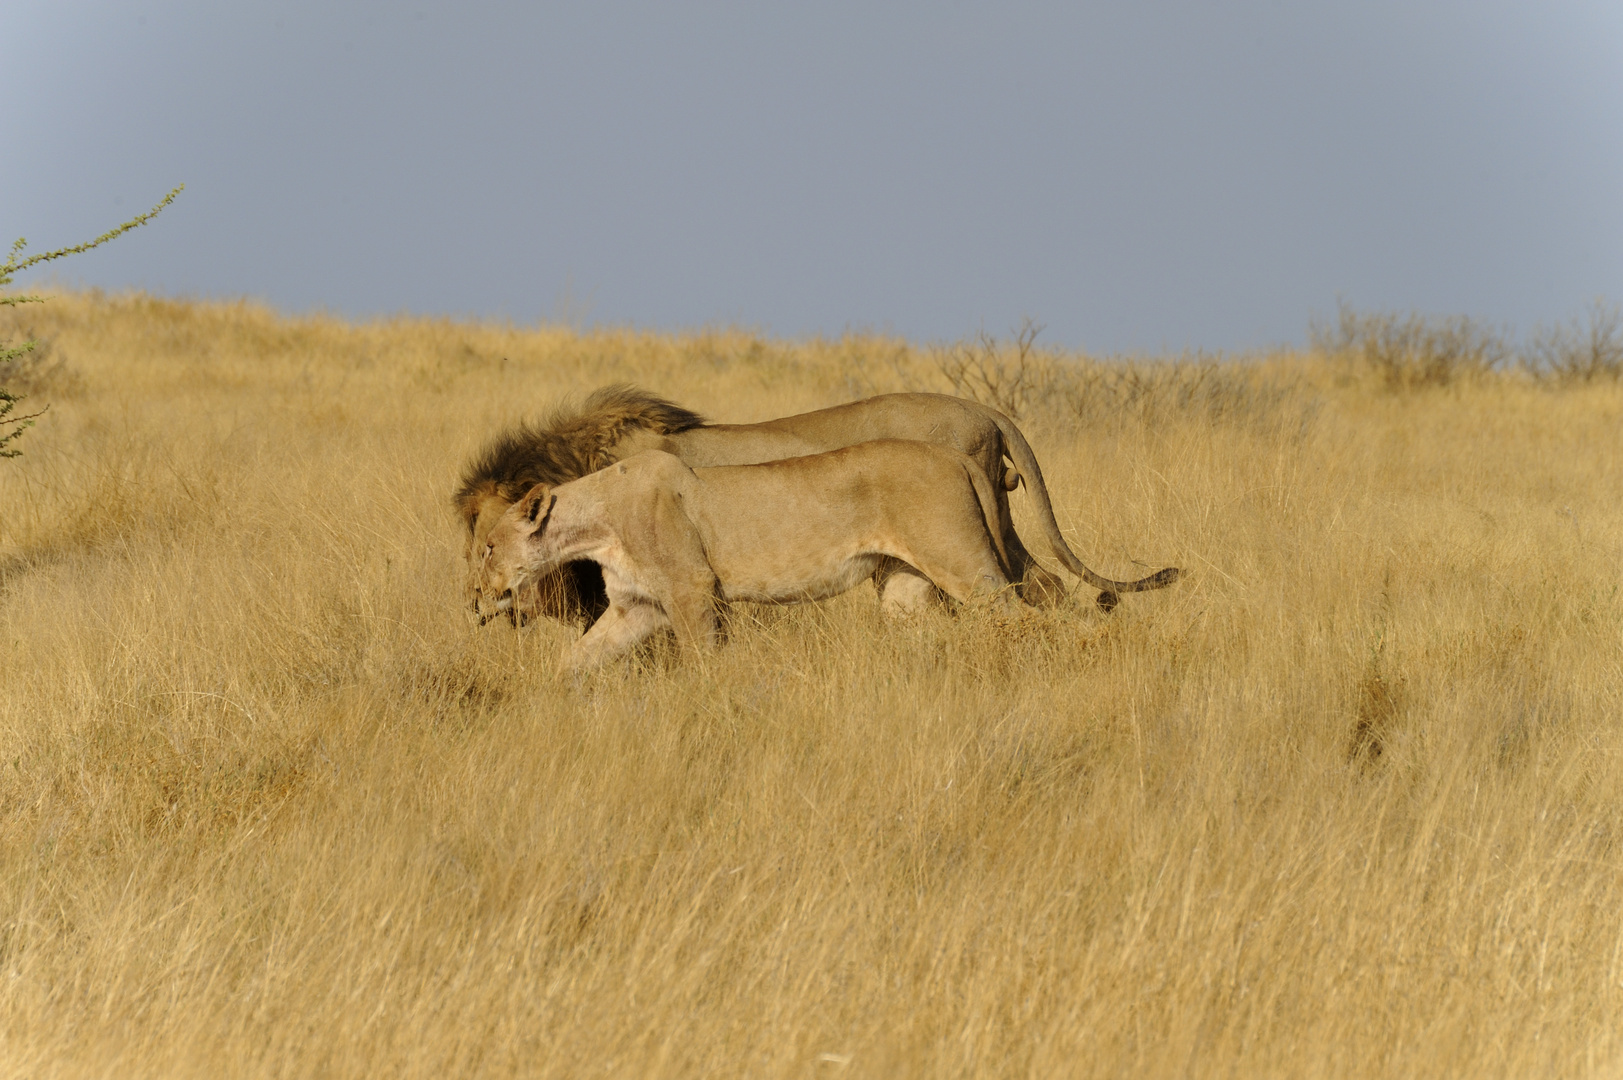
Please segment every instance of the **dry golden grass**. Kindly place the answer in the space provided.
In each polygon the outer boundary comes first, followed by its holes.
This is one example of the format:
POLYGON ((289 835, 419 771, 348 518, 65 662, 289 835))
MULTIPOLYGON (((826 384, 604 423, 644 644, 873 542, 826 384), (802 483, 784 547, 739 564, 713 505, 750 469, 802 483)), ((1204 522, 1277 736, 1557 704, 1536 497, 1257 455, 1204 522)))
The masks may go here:
POLYGON ((463 610, 449 493, 461 462, 493 427, 610 380, 633 380, 722 419, 759 419, 893 388, 943 388, 942 354, 871 336, 796 345, 727 330, 686 336, 278 317, 252 306, 63 294, 15 314, 51 340, 57 371, 38 391, 54 408, 0 472, 0 1074, 31 1077, 594 1076, 1617 1076, 1623 1061, 1623 389, 1554 391, 1505 376, 1407 394, 1305 354, 1161 370, 1108 368, 1048 353, 1031 369, 1047 381, 1024 419, 1077 548, 1102 573, 1181 564, 1186 581, 1099 615, 1084 592, 1061 610, 1004 622, 974 611, 885 626, 866 589, 819 608, 744 612, 722 652, 680 663, 667 653, 573 682, 555 672, 563 628, 478 628, 463 610))

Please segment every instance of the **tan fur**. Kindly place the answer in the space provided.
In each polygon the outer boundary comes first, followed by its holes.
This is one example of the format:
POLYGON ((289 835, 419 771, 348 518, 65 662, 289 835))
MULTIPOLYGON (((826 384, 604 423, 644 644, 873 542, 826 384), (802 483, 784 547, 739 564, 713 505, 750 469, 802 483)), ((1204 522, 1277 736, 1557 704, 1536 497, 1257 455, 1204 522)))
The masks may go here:
POLYGON ((477 605, 483 615, 504 610, 529 581, 577 560, 591 560, 603 570, 608 608, 565 657, 571 669, 595 665, 622 655, 655 632, 669 627, 683 647, 713 647, 719 635, 718 608, 729 602, 791 603, 829 598, 881 573, 905 574, 960 601, 982 598, 1011 603, 1006 554, 996 524, 996 487, 972 458, 944 446, 885 439, 826 453, 754 465, 691 469, 673 454, 648 451, 581 479, 555 487, 540 484, 508 509, 490 532, 480 556, 477 605))
MULTIPOLYGON (((709 424, 683 408, 634 388, 619 386, 596 391, 579 411, 561 411, 543 428, 520 428, 497 439, 467 471, 456 501, 465 525, 471 599, 478 555, 491 528, 510 504, 535 483, 561 484, 647 449, 665 450, 692 467, 752 464, 824 452, 875 439, 909 439, 946 446, 970 456, 995 483, 997 532, 1008 555, 1009 571, 1027 600, 1051 604, 1064 596, 1062 581, 1036 563, 1014 529, 1006 492, 1025 482, 1054 555, 1072 572, 1102 592, 1098 603, 1108 610, 1123 592, 1163 587, 1175 581, 1179 571, 1170 568, 1135 582, 1118 582, 1098 576, 1076 557, 1060 534, 1040 467, 1023 435, 1009 418, 979 403, 945 395, 916 393, 883 395, 809 413, 748 425, 709 424)), ((519 594, 510 615, 517 618, 543 614, 577 623, 594 619, 608 601, 590 570, 577 569, 558 579, 537 578, 519 594)), ((908 606, 905 592, 918 592, 918 583, 885 576, 876 579, 888 606, 908 606)))

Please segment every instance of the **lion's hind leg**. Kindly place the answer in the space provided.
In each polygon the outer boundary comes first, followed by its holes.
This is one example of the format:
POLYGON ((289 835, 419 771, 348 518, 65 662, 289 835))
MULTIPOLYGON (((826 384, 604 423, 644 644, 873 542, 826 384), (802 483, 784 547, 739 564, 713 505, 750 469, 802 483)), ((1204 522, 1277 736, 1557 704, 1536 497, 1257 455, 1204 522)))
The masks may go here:
POLYGON ((932 580, 905 562, 888 556, 881 559, 873 575, 873 582, 880 596, 881 611, 886 617, 903 618, 914 616, 941 603, 943 596, 932 580))
POLYGON ((1010 610, 1018 606, 1020 597, 1017 590, 998 567, 994 566, 967 573, 938 569, 931 579, 945 593, 960 603, 989 602, 995 609, 1010 610))
POLYGON ((976 484, 980 498, 990 494, 995 505, 995 517, 988 511, 988 526, 996 528, 1008 560, 1007 576, 1017 587, 1022 599, 1034 605, 1052 606, 1066 599, 1066 589, 1063 580, 1042 566, 1024 545, 1014 527, 1009 496, 1025 479, 1016 467, 1004 461, 1008 452, 1001 438, 984 454, 970 456, 991 483, 987 485, 976 484))
POLYGON ((1010 468, 1000 484, 993 485, 996 510, 995 526, 998 530, 1008 559, 1008 576, 1016 585, 1023 600, 1034 605, 1052 606, 1064 600, 1067 594, 1064 582, 1056 575, 1042 566, 1024 545, 1014 527, 1008 493, 1016 487, 1010 483, 1010 473, 1017 483, 1021 475, 1010 468))
POLYGON ((997 496, 1002 492, 989 480, 983 468, 972 459, 959 454, 957 472, 965 483, 955 492, 950 489, 937 495, 935 520, 911 519, 901 530, 913 550, 905 560, 933 582, 936 587, 961 604, 983 598, 1002 610, 1014 606, 1017 593, 1009 578, 1020 579, 1020 571, 1011 569, 1000 525, 1007 512, 1006 504, 1000 508, 997 496))
POLYGON ((949 552, 929 552, 915 559, 917 570, 939 590, 958 602, 990 601, 997 608, 1015 607, 1017 593, 1004 571, 1001 561, 988 542, 983 541, 976 545, 965 544, 961 550, 949 552))
POLYGON ((1040 565, 1025 547, 1015 531, 1011 521, 1004 521, 999 524, 1003 529, 1003 538, 1010 562, 1010 575, 1016 584, 1023 599, 1035 605, 1053 606, 1064 600, 1067 594, 1063 580, 1053 573, 1040 565))

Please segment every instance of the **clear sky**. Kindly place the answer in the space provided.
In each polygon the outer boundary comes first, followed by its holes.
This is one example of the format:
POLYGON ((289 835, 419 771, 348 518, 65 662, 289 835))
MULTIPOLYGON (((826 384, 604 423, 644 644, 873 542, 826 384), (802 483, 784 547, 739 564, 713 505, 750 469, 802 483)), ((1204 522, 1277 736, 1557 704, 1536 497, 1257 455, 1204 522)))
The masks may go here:
POLYGON ((1041 340, 1099 351, 1244 348, 1304 340, 1310 317, 1333 314, 1338 296, 1358 308, 1470 314, 1520 331, 1574 314, 1596 295, 1623 301, 1623 2, 1266 2, 681 4, 630 1, 559 4, 6 0, 0 39, 5 84, 0 238, 28 237, 34 250, 80 241, 149 206, 178 181, 188 189, 159 220, 101 250, 56 265, 61 282, 202 296, 251 296, 290 311, 324 308, 356 317, 401 311, 678 328, 728 321, 791 337, 873 327, 928 341, 1011 329, 1027 314, 1048 327, 1041 340))

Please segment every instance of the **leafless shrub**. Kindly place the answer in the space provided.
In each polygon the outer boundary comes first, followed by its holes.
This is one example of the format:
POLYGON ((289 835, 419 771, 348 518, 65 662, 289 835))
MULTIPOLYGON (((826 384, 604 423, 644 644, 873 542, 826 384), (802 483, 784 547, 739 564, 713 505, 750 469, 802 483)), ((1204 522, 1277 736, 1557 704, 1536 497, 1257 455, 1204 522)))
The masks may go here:
POLYGON ((1523 366, 1538 379, 1561 383, 1589 383, 1604 379, 1623 380, 1623 310, 1615 303, 1608 303, 1598 298, 1591 302, 1584 317, 1575 317, 1566 324, 1552 327, 1539 327, 1531 336, 1521 356, 1523 366))
POLYGON ((1309 328, 1312 346, 1331 356, 1346 358, 1373 371, 1389 390, 1407 390, 1446 386, 1481 376, 1501 366, 1512 354, 1502 333, 1466 316, 1427 317, 1414 313, 1404 316, 1387 313, 1360 313, 1341 303, 1333 326, 1316 322, 1309 328))
POLYGON ((1033 342, 1044 327, 1026 319, 1011 344, 983 332, 971 341, 952 346, 936 356, 936 367, 955 393, 991 406, 1019 421, 1042 413, 1067 423, 1152 425, 1178 417, 1259 430, 1291 429, 1295 435, 1304 435, 1319 411, 1317 398, 1303 390, 1297 381, 1283 379, 1239 360, 1227 360, 1196 352, 1173 360, 1072 358, 1036 349, 1033 342))
POLYGON ((1016 420, 1024 418, 1035 404, 1044 398, 1053 388, 1056 376, 1056 363, 1053 357, 1035 349, 1035 340, 1044 328, 1028 317, 1024 319, 1011 348, 983 330, 971 341, 952 345, 936 358, 937 367, 958 395, 989 405, 1016 420))
POLYGON ((1090 425, 1125 421, 1150 426, 1178 417, 1258 431, 1287 429, 1296 436, 1305 435, 1318 413, 1319 402, 1295 381, 1285 380, 1237 361, 1221 361, 1198 353, 1169 361, 1115 360, 1085 362, 1063 368, 1053 399, 1069 418, 1090 425))

